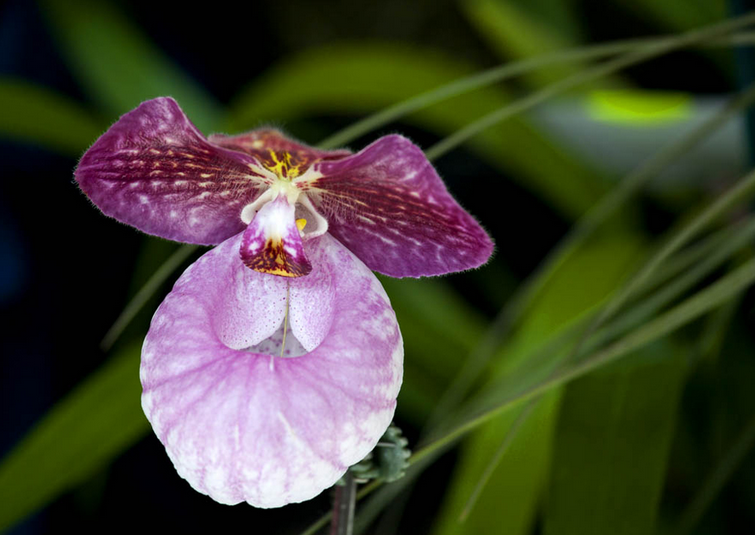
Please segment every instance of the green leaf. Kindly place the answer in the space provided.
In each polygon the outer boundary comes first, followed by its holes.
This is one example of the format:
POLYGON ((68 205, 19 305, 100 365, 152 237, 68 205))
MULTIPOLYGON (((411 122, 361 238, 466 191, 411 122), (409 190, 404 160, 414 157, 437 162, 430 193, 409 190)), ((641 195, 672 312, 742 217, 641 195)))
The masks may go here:
POLYGON ((544 535, 583 535, 612 533, 637 535, 653 533, 683 382, 687 368, 686 351, 667 342, 653 344, 631 355, 630 360, 620 362, 570 383, 565 389, 555 439, 555 448, 544 516, 544 535))
MULTIPOLYGON (((464 416, 450 429, 415 451, 410 461, 416 461, 432 455, 466 434, 495 419, 516 403, 550 391, 624 357, 636 350, 672 332, 738 296, 755 282, 755 259, 744 264, 675 307, 612 343, 607 347, 591 353, 576 363, 569 363, 555 370, 545 369, 547 376, 532 383, 532 372, 526 368, 523 373, 515 373, 494 384, 492 389, 482 393, 465 407, 464 416)), ((548 360, 558 365, 558 359, 552 357, 548 360)))
POLYGON ((389 297, 398 319, 404 341, 405 353, 405 369, 404 384, 400 392, 398 409, 402 417, 421 424, 433 408, 444 389, 459 370, 464 356, 468 354, 480 340, 486 327, 486 320, 442 279, 405 279, 401 280, 379 277, 389 297))
POLYGON ((37 425, 1 462, 0 471, 0 532, 5 530, 54 499, 59 494, 76 486, 119 454, 147 432, 149 425, 140 408, 139 360, 140 346, 131 346, 117 354, 52 409, 37 425))
POLYGON ((74 0, 63 2, 52 0, 41 0, 43 11, 51 28, 61 45, 72 71, 84 89, 107 113, 117 116, 137 106, 142 101, 160 96, 173 96, 197 126, 206 132, 216 130, 221 108, 208 93, 151 43, 146 36, 109 2, 99 2, 91 0, 74 0))
POLYGON ((78 158, 91 143, 105 130, 82 106, 53 91, 18 80, 4 79, 0 81, 0 101, 3 111, 0 115, 0 136, 26 142, 31 142, 43 147, 60 153, 78 158))
POLYGON ((518 430, 463 523, 460 518, 476 486, 502 442, 506 439, 522 408, 522 404, 515 405, 501 416, 475 433, 462 449, 462 459, 450 489, 450 498, 438 519, 434 533, 443 535, 468 533, 505 534, 529 533, 540 493, 549 469, 554 425, 560 399, 560 392, 555 391, 544 396, 518 430))
MULTIPOLYGON (((242 131, 263 122, 279 122, 303 117, 332 114, 365 114, 406 99, 470 74, 477 70, 474 66, 451 60, 434 52, 415 47, 410 48, 384 44, 345 44, 309 50, 279 64, 256 80, 230 108, 227 131, 242 131)), ((524 187, 535 191, 568 216, 573 217, 587 209, 603 191, 604 186, 592 171, 556 147, 522 117, 513 117, 504 123, 493 126, 469 141, 468 146, 492 164, 507 172, 524 187)), ((487 87, 440 103, 412 114, 403 120, 442 136, 456 131, 473 119, 505 106, 511 99, 502 89, 487 87)))
MULTIPOLYGON (((507 0, 462 0, 459 4, 466 17, 499 55, 503 58, 526 58, 569 47, 577 44, 571 27, 564 32, 564 27, 557 27, 538 13, 533 13, 528 5, 507 0)), ((580 63, 555 65, 549 69, 534 71, 524 77, 538 86, 558 80, 579 70, 580 63)))
MULTIPOLYGON (((454 475, 445 504, 436 526, 435 533, 445 535, 460 533, 497 533, 508 534, 527 533, 531 527, 543 487, 547 479, 561 393, 557 388, 538 401, 533 413, 525 421, 479 496, 478 501, 462 525, 458 520, 477 484, 517 417, 521 404, 517 403, 480 429, 464 444, 458 469, 454 475)), ((491 375, 496 383, 507 377, 521 377, 530 370, 530 377, 516 383, 518 387, 530 383, 535 384, 547 369, 542 366, 532 367, 524 357, 542 341, 600 303, 619 284, 639 249, 635 239, 594 240, 581 249, 572 253, 546 283, 525 319, 520 330, 492 364, 491 375)), ((563 349, 555 357, 556 361, 564 355, 563 349)))
POLYGON ((480 312, 471 307, 449 284, 441 279, 396 279, 380 276, 380 281, 391 299, 391 303, 400 320, 413 318, 423 326, 426 333, 432 336, 439 336, 448 341, 452 341, 465 353, 473 349, 483 335, 486 321, 480 312))

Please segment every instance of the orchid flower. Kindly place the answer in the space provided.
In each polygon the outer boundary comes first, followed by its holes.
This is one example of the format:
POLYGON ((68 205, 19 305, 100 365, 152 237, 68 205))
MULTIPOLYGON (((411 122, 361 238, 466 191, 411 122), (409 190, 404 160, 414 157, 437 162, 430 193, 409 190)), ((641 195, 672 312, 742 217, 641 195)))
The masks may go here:
POLYGON ((371 269, 395 277, 437 275, 476 267, 488 261, 493 242, 475 220, 455 202, 420 149, 400 135, 385 136, 356 154, 343 150, 325 151, 305 146, 272 129, 259 129, 235 137, 215 134, 205 138, 170 97, 150 100, 122 117, 83 155, 75 174, 80 187, 104 213, 145 232, 176 241, 217 246, 188 268, 155 313, 141 352, 142 408, 179 473, 197 490, 224 504, 246 502, 259 507, 274 507, 309 499, 335 483, 347 469, 368 454, 391 422, 402 378, 403 346, 399 327, 388 298, 371 269))

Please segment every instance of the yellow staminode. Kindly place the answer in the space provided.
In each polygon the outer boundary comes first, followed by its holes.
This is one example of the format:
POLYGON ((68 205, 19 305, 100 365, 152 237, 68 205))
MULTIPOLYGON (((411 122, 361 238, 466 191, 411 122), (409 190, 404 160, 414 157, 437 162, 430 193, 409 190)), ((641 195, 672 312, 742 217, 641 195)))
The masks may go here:
POLYGON ((269 170, 275 173, 278 177, 286 179, 291 179, 300 175, 300 165, 292 165, 291 160, 291 154, 288 152, 277 152, 271 149, 270 148, 269 153, 272 159, 275 164, 271 166, 267 165, 266 166, 269 170))
POLYGON ((299 231, 302 232, 305 227, 307 223, 307 220, 303 218, 301 218, 296 220, 296 225, 299 231))

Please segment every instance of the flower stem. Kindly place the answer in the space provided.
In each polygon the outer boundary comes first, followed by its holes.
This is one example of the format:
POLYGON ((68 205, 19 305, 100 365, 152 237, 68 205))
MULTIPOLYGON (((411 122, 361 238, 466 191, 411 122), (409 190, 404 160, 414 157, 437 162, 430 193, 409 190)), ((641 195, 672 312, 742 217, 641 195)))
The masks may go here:
POLYGON ((343 478, 346 482, 342 485, 335 486, 335 495, 333 509, 330 535, 352 535, 354 521, 356 490, 356 481, 350 471, 347 471, 343 478))

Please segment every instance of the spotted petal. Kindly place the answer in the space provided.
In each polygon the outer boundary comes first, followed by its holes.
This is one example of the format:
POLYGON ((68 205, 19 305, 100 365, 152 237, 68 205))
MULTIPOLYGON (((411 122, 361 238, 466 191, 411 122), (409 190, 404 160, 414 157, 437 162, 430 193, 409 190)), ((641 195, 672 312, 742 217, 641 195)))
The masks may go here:
POLYGON ((350 465, 359 461, 374 447, 392 419, 402 375, 403 346, 394 313, 378 280, 358 259, 328 234, 305 241, 305 250, 314 267, 310 276, 294 279, 271 277, 245 268, 236 256, 242 236, 233 237, 202 257, 184 273, 156 313, 143 347, 141 372, 144 411, 180 474, 197 490, 223 503, 234 504, 244 501, 259 507, 273 507, 309 499, 335 483, 350 465), (291 325, 283 353, 300 356, 280 359, 281 328, 273 332, 285 309, 284 291, 290 296, 289 316, 291 325), (253 351, 229 347, 227 340, 249 342, 253 351))
POLYGON ((372 269, 394 277, 414 277, 436 275, 478 267, 489 259, 493 248, 492 241, 476 221, 450 195, 433 167, 419 148, 402 136, 392 135, 380 139, 355 155, 338 160, 316 163, 314 168, 322 177, 309 183, 305 189, 315 205, 328 220, 330 232, 372 269))
POLYGON ((80 187, 104 213, 150 234, 188 243, 216 244, 238 233, 246 226, 240 217, 242 209, 253 201, 267 185, 255 169, 259 167, 253 156, 209 143, 191 122, 173 99, 165 97, 148 101, 119 119, 82 157, 75 174, 80 187))

